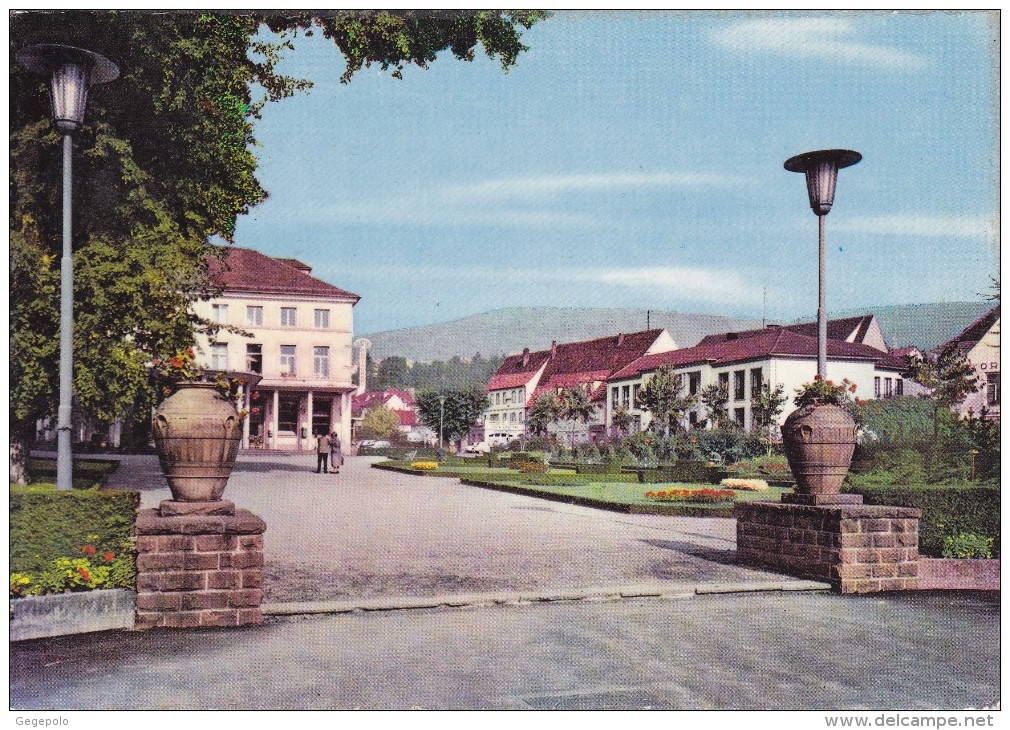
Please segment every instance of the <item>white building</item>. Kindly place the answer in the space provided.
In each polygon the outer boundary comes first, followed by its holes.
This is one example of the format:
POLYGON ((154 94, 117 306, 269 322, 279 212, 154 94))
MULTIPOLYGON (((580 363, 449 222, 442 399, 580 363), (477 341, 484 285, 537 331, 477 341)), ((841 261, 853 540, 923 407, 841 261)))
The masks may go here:
POLYGON ((956 409, 961 416, 973 415, 999 421, 1000 416, 1000 308, 998 306, 974 322, 956 337, 946 344, 952 344, 962 351, 973 366, 978 377, 979 391, 970 395, 956 409))
MULTIPOLYGON (((813 380, 816 373, 817 338, 795 331, 806 326, 800 324, 794 328, 773 326, 765 329, 706 337, 695 347, 641 357, 607 379, 607 427, 610 432, 615 407, 622 406, 632 418, 632 431, 643 431, 651 425, 651 414, 639 407, 636 398, 638 391, 664 365, 671 365, 684 382, 684 394, 697 396, 710 384, 722 385, 728 394, 727 416, 747 431, 755 428, 752 400, 766 382, 774 388, 781 383, 789 400, 779 417, 779 425, 792 409, 792 399, 797 388, 813 380)), ((903 373, 907 366, 903 360, 890 356, 881 337, 881 348, 844 340, 828 340, 827 378, 837 383, 846 378, 857 386, 855 396, 863 399, 899 396, 903 394, 903 373)), ((688 428, 708 419, 708 414, 699 400, 682 425, 688 428)))
POLYGON ((646 354, 663 352, 675 349, 677 345, 665 330, 656 329, 636 333, 622 334, 587 341, 559 344, 553 342, 549 350, 530 352, 527 348, 523 353, 507 356, 486 387, 488 406, 484 414, 484 438, 499 435, 511 440, 525 433, 527 412, 537 397, 546 392, 559 392, 572 387, 581 387, 595 407, 593 416, 585 423, 565 423, 552 425, 548 432, 567 441, 582 442, 604 435, 606 380, 612 373, 646 354))
POLYGON ((246 375, 251 385, 242 393, 248 416, 244 421, 243 446, 294 450, 314 448, 313 433, 338 433, 343 443, 351 443, 351 396, 356 386, 351 383, 353 308, 360 297, 312 277, 310 267, 294 259, 275 259, 249 249, 228 248, 225 264, 210 262, 211 277, 224 290, 218 297, 194 304, 195 314, 226 326, 210 339, 206 335, 197 337, 197 361, 206 368, 226 372, 240 378, 246 375))

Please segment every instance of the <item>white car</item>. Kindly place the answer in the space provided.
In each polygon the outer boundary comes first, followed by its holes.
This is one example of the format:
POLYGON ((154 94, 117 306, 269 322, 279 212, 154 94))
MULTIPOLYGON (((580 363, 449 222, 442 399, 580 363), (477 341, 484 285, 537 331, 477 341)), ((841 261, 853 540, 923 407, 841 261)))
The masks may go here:
POLYGON ((464 450, 468 453, 489 453, 492 448, 500 446, 507 446, 513 437, 506 433, 494 433, 488 435, 484 441, 472 445, 464 450))

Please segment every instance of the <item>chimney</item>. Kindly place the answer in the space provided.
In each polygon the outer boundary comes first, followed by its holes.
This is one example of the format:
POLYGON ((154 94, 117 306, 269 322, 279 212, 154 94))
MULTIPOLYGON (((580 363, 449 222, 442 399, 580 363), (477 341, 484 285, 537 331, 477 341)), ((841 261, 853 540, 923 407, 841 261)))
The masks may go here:
POLYGON ((624 341, 625 337, 624 333, 619 333, 618 337, 617 338, 617 345, 618 347, 622 346, 624 341))
POLYGON ((557 344, 556 340, 552 340, 551 351, 551 357, 555 357, 557 349, 557 344))
POLYGON ((522 366, 524 368, 528 367, 530 358, 530 352, 528 347, 523 349, 523 353, 522 366))

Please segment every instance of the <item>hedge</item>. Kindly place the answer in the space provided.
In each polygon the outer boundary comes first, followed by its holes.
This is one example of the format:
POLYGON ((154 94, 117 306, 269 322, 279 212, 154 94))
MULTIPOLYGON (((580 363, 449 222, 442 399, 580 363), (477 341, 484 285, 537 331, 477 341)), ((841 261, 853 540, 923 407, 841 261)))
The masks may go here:
POLYGON ((57 490, 51 485, 10 486, 10 569, 15 572, 40 573, 59 557, 82 557, 82 545, 94 542, 99 549, 122 553, 130 543, 140 499, 140 492, 92 489, 80 490, 57 490), (97 534, 98 540, 88 539, 97 534))
MULTIPOLYGON (((118 460, 92 459, 74 459, 72 473, 73 485, 75 489, 89 488, 103 483, 107 475, 120 466, 118 460)), ((26 464, 31 483, 55 483, 57 468, 56 460, 48 458, 30 457, 26 464)))
POLYGON ((862 495, 866 504, 889 505, 921 508, 923 513, 920 525, 920 554, 931 557, 942 557, 942 545, 945 537, 968 533, 994 538, 993 555, 999 558, 1000 534, 1000 491, 998 486, 970 485, 917 484, 909 486, 849 486, 846 491, 862 495))
POLYGON ((644 469, 636 470, 639 482, 648 484, 682 482, 695 483, 718 483, 717 471, 702 461, 683 461, 672 465, 660 467, 656 469, 644 469))

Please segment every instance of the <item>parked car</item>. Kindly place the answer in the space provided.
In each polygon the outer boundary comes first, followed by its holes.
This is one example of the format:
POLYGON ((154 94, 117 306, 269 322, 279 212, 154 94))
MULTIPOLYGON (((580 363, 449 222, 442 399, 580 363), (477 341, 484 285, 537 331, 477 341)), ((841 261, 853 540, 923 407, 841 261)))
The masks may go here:
POLYGON ((489 453, 492 448, 500 446, 507 446, 512 438, 508 433, 494 433, 488 435, 484 440, 470 446, 464 450, 468 453, 489 453))
POLYGON ((365 439, 358 443, 359 448, 371 448, 375 444, 375 440, 371 439, 365 439))
POLYGON ((369 448, 377 449, 386 448, 390 448, 392 445, 390 441, 386 440, 375 440, 369 448))

